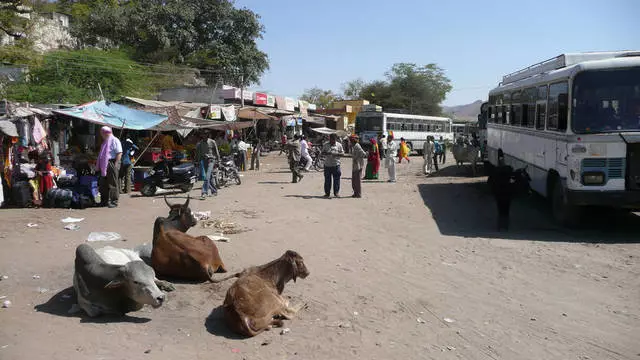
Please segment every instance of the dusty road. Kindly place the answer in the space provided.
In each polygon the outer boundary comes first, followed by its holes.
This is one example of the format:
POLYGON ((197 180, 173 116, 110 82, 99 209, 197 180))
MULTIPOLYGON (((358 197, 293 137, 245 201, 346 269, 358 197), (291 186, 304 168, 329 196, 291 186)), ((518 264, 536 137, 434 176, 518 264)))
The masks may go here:
MULTIPOLYGON (((591 217, 585 230, 569 231, 552 226, 546 207, 536 198, 517 201, 512 210, 512 230, 508 233, 494 233, 494 209, 481 178, 466 178, 466 169, 446 168, 435 178, 419 177, 421 158, 400 167, 398 184, 379 182, 363 184, 364 199, 322 199, 322 174, 311 173, 299 184, 290 184, 283 157, 271 155, 262 162, 268 164, 259 174, 245 174, 242 186, 226 188, 218 198, 191 201, 193 211, 211 210, 214 218, 226 218, 251 230, 231 236, 231 243, 217 243, 224 261, 231 270, 268 262, 290 248, 299 251, 312 275, 284 288, 293 301, 309 304, 294 320, 285 322, 290 332, 281 336, 279 328, 250 339, 236 339, 221 322, 219 308, 230 282, 219 286, 208 284, 178 284, 167 303, 157 310, 146 308, 123 319, 91 319, 66 314, 74 300, 70 293, 74 248, 85 240, 90 231, 117 231, 127 240, 93 245, 129 247, 151 240, 153 219, 168 214, 162 198, 124 197, 118 210, 92 209, 82 211, 35 209, 0 211, 0 273, 9 277, 0 282, 0 295, 14 303, 9 309, 0 309, 0 359, 352 359, 640 359, 640 215, 612 218, 606 213, 591 217), (67 216, 86 217, 78 231, 65 231, 60 219, 67 216), (40 224, 35 228, 26 228, 29 222, 40 224)), ((199 235, 214 232, 198 226, 189 231, 199 235)), ((343 196, 351 195, 349 180, 343 180, 343 196)), ((349 178, 350 165, 342 171, 349 178)))

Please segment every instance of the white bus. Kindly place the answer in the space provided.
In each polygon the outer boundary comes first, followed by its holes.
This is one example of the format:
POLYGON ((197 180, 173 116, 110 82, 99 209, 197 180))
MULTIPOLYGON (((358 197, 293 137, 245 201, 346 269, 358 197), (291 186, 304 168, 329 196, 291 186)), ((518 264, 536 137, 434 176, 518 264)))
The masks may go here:
POLYGON ((538 193, 550 199, 554 218, 562 224, 575 224, 585 206, 603 206, 634 210, 640 209, 640 51, 635 51, 564 54, 504 76, 500 85, 489 92, 487 148, 489 161, 495 166, 498 162, 498 151, 504 153, 506 163, 514 167, 527 166, 532 179, 531 187, 538 193))
POLYGON ((433 136, 437 141, 441 136, 444 140, 453 141, 452 123, 452 119, 441 117, 402 114, 371 111, 364 111, 357 114, 355 125, 355 132, 361 139, 363 146, 369 145, 369 139, 373 138, 377 138, 380 133, 387 134, 391 130, 397 143, 403 137, 412 150, 414 149, 420 154, 422 153, 423 145, 428 136, 433 136))

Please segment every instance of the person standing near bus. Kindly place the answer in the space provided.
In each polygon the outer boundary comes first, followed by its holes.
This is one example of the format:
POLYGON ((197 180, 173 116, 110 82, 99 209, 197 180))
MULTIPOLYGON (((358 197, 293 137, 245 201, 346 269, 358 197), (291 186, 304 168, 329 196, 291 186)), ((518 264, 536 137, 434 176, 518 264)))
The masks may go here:
POLYGON ((395 183, 396 179, 395 158, 398 151, 398 145, 394 142, 393 134, 389 133, 387 144, 386 161, 386 165, 388 169, 389 178, 388 182, 395 183))
POLYGON ((444 141, 442 136, 440 136, 440 143, 441 145, 440 160, 443 165, 446 161, 446 152, 447 146, 445 141, 444 141))
POLYGON ((441 151, 442 151, 441 144, 436 140, 434 140, 434 145, 433 162, 435 169, 435 171, 439 171, 438 162, 438 156, 441 151))
POLYGON ((410 150, 404 138, 401 138, 399 148, 398 159, 399 157, 398 163, 401 163, 403 159, 406 159, 409 164, 410 160, 408 156, 410 152, 410 150))
POLYGON ((384 158, 385 159, 387 148, 387 142, 385 134, 381 133, 380 133, 378 137, 379 149, 381 162, 384 158))
POLYGON ((432 173, 433 167, 434 149, 435 149, 433 141, 431 136, 427 136, 427 141, 425 141, 423 145, 424 167, 424 174, 427 175, 432 173))

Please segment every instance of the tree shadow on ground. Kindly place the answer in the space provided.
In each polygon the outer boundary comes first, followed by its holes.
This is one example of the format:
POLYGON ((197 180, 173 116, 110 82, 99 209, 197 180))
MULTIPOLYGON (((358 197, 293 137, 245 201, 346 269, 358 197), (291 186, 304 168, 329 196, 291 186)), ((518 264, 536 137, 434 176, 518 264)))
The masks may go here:
POLYGON ((47 302, 34 306, 34 310, 41 312, 63 317, 74 318, 79 318, 81 323, 127 323, 147 323, 152 319, 126 315, 122 316, 102 316, 94 318, 89 317, 82 311, 75 313, 70 313, 69 311, 73 305, 77 303, 76 298, 77 299, 75 291, 73 287, 68 287, 52 296, 47 302))
POLYGON ((433 217, 442 235, 473 237, 561 242, 610 243, 640 243, 640 216, 630 213, 591 209, 583 218, 580 226, 574 229, 565 228, 555 224, 547 200, 537 195, 514 199, 511 207, 509 231, 500 232, 496 231, 497 223, 497 212, 495 202, 485 181, 473 179, 473 182, 457 183, 418 184, 418 190, 425 204, 431 211, 433 217))
POLYGON ((232 340, 240 340, 247 338, 235 333, 229 329, 226 325, 224 321, 224 310, 222 304, 211 311, 210 315, 206 319, 204 324, 206 329, 210 334, 223 337, 232 340))

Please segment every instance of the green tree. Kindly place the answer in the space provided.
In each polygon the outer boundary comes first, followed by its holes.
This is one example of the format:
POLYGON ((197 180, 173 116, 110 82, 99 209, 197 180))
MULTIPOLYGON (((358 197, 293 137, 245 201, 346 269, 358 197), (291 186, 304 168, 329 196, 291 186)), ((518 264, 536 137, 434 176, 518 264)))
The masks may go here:
POLYGON ((26 36, 30 22, 29 15, 33 12, 33 8, 24 0, 0 0, 0 31, 4 32, 7 35, 17 40, 26 36))
POLYGON ((442 69, 435 64, 429 64, 421 66, 411 63, 396 63, 386 74, 386 81, 378 80, 365 85, 360 89, 359 97, 381 106, 386 109, 401 109, 413 114, 440 115, 442 110, 439 104, 445 99, 446 95, 452 88, 449 80, 442 69))
POLYGON ((259 82, 259 78, 269 66, 267 55, 258 49, 256 41, 261 38, 264 31, 257 14, 247 9, 237 9, 230 0, 132 0, 124 2, 114 2, 106 0, 84 0, 73 2, 70 6, 80 11, 83 4, 91 10, 88 14, 76 21, 72 28, 72 34, 77 37, 84 46, 116 47, 129 49, 136 60, 143 62, 185 64, 205 70, 201 74, 210 83, 217 81, 246 86, 259 82))
POLYGON ((101 98, 99 84, 106 99, 115 100, 125 95, 147 98, 153 96, 158 88, 173 83, 180 82, 189 75, 188 71, 171 67, 163 67, 159 65, 154 67, 143 66, 130 59, 126 53, 120 50, 105 51, 94 49, 86 49, 75 51, 56 51, 47 53, 44 57, 41 65, 32 67, 28 77, 25 81, 7 86, 6 93, 8 99, 18 101, 27 101, 37 103, 81 103, 101 98))
POLYGON ((319 108, 326 109, 331 107, 332 105, 339 98, 330 90, 325 90, 315 87, 310 89, 306 89, 300 97, 300 99, 317 105, 319 108))
POLYGON ((354 80, 353 80, 343 84, 342 88, 345 99, 350 100, 355 100, 360 99, 362 90, 367 84, 363 79, 359 78, 354 80))

